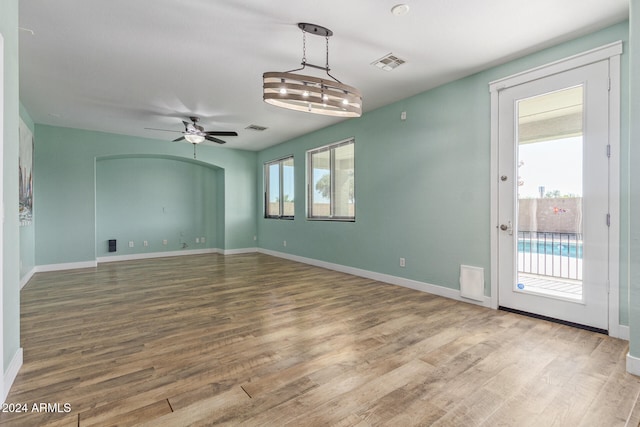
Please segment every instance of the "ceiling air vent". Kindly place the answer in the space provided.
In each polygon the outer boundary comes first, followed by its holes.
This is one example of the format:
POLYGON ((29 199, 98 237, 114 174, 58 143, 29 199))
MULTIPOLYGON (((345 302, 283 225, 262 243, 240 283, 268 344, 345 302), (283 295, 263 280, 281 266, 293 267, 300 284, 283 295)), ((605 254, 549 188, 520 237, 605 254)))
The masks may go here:
POLYGON ((258 125, 252 124, 248 126, 244 129, 250 130, 257 131, 263 131, 267 129, 267 127, 260 126, 258 125))
POLYGON ((371 64, 386 71, 391 71, 406 62, 405 60, 399 58, 391 53, 389 53, 383 57, 373 62, 371 64))

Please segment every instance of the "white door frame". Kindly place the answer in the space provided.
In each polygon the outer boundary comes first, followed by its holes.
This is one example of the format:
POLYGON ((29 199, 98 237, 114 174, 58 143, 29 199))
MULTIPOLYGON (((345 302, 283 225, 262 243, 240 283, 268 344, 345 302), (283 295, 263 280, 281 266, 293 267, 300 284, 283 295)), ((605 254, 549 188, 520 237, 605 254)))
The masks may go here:
POLYGON ((4 170, 3 166, 4 158, 4 38, 0 33, 0 215, 1 219, 0 226, 0 369, 0 400, 0 404, 5 402, 6 395, 5 390, 4 365, 4 325, 3 321, 4 317, 3 303, 4 287, 4 274, 3 269, 4 257, 3 250, 4 242, 3 233, 5 220, 4 216, 4 170))
POLYGON ((609 272, 609 336, 621 337, 619 321, 619 266, 620 208, 620 56, 622 52, 622 40, 613 43, 497 80, 489 83, 491 98, 491 212, 490 218, 491 236, 491 307, 497 310, 498 306, 498 146, 499 125, 498 95, 501 90, 548 76, 604 60, 609 60, 610 89, 609 94, 609 142, 611 147, 610 166, 610 203, 609 210, 611 217, 609 245, 610 253, 608 262, 609 272))

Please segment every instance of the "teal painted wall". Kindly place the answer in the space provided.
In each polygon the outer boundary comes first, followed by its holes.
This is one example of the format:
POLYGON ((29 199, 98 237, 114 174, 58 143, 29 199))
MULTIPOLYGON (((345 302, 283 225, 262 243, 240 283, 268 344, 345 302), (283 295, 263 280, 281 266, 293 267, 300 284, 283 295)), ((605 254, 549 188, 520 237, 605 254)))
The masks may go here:
MULTIPOLYGON (((392 275, 459 290, 459 270, 461 263, 485 268, 485 295, 490 293, 490 98, 488 85, 492 81, 615 41, 628 39, 628 24, 623 23, 578 39, 510 62, 365 114, 361 118, 349 120, 262 151, 258 155, 259 183, 258 217, 259 247, 392 275), (356 221, 352 223, 319 222, 305 220, 305 150, 355 136, 356 168, 356 221), (295 221, 263 219, 263 162, 294 154, 295 168, 295 221), (399 257, 406 258, 406 268, 399 267, 399 257), (399 120, 403 111, 408 112, 406 121, 399 120)), ((621 275, 621 323, 628 324, 627 295, 628 199, 625 195, 622 202, 621 275)), ((628 111, 623 97, 622 159, 628 158, 628 111)), ((628 57, 623 57, 622 89, 625 94, 628 90, 628 57)), ((622 164, 623 195, 628 193, 628 165, 622 164)), ((292 121, 299 113, 282 110, 281 114, 289 114, 292 121)))
POLYGON ((18 215, 18 171, 19 88, 18 33, 18 0, 3 0, 0 9, 0 32, 4 39, 3 143, 1 148, 3 152, 3 199, 5 210, 5 221, 3 225, 3 233, 2 302, 2 330, 3 372, 7 370, 9 364, 20 348, 20 329, 19 322, 20 316, 19 275, 19 251, 17 247, 20 241, 18 215))
POLYGON ((630 68, 630 130, 631 154, 629 158, 631 191, 630 216, 631 220, 630 257, 630 279, 629 298, 630 354, 636 358, 640 358, 640 170, 638 166, 640 162, 640 0, 630 0, 630 38, 629 47, 631 59, 630 68))
MULTIPOLYGON (((36 140, 34 154, 34 193, 37 197, 33 204, 36 217, 36 265, 59 264, 92 261, 96 259, 96 159, 108 157, 123 157, 166 156, 188 160, 193 159, 193 149, 191 145, 82 130, 49 126, 36 124, 36 140)), ((255 191, 256 173, 255 169, 256 153, 211 146, 200 146, 197 151, 198 161, 224 170, 224 179, 216 178, 218 200, 216 209, 223 210, 224 218, 223 226, 215 225, 218 229, 217 243, 221 249, 232 249, 254 247, 253 237, 256 233, 256 195, 255 191), (220 190, 221 180, 225 188, 220 190)))
MULTIPOLYGON (((457 289, 460 263, 485 267, 486 294, 489 295, 490 125, 488 83, 493 80, 617 40, 628 41, 628 25, 623 23, 559 46, 545 50, 430 91, 258 153, 244 152, 218 147, 199 147, 198 160, 220 168, 212 185, 216 193, 216 221, 207 225, 214 231, 216 246, 225 249, 254 247, 253 235, 257 234, 260 247, 440 285, 457 289), (305 221, 305 150, 353 136, 356 140, 357 219, 355 224, 305 221), (293 222, 262 219, 262 163, 289 154, 296 156, 296 218, 293 222), (407 259, 406 269, 398 267, 399 256, 407 259), (400 121, 400 112, 407 111, 407 121, 400 121)), ((95 191, 101 171, 95 168, 108 157, 136 158, 154 155, 192 159, 191 145, 72 129, 35 125, 35 260, 37 265, 90 261, 101 254, 95 228, 101 224, 96 205, 101 196, 95 191)), ((640 203, 634 192, 629 199, 629 181, 640 180, 624 159, 629 159, 628 55, 623 56, 621 208, 621 324, 629 324, 629 277, 633 278, 632 292, 638 293, 640 266, 632 265, 628 275, 629 232, 633 237, 632 260, 640 260, 640 224, 630 222, 629 209, 640 203)), ((5 226, 5 260, 3 298, 5 368, 19 346, 18 258, 7 248, 18 234, 17 224, 5 226)), ((5 141, 17 140, 17 35, 14 36, 15 52, 4 52, 15 60, 15 73, 5 76, 13 86, 5 96, 5 122, 16 126, 5 126, 5 141)), ((17 144, 5 148, 5 203, 14 196, 17 207, 17 144), (7 156, 15 157, 13 178, 7 156)), ((0 30, 14 32, 18 19, 8 18, 3 5, 0 30)), ((639 354, 640 332, 632 325, 632 350, 639 354)), ((632 294, 631 301, 638 308, 640 296, 632 294)), ((295 120, 298 113, 281 111, 295 120)), ((640 319, 640 313, 634 313, 632 319, 640 319)))
MULTIPOLYGON (((30 225, 21 225, 19 229, 20 235, 20 275, 21 283, 28 275, 34 271, 35 266, 35 216, 30 225)), ((20 108, 20 117, 31 131, 33 133, 35 128, 35 124, 27 111, 21 103, 20 108)))
POLYGON ((96 164, 96 195, 97 257, 119 255, 213 248, 217 248, 216 222, 218 213, 217 204, 217 169, 191 161, 152 157, 137 157, 133 158, 110 158, 98 160, 96 164), (108 239, 117 239, 117 252, 108 253, 108 239), (134 242, 133 249, 128 246, 129 240, 134 242), (205 237, 204 242, 200 242, 201 237, 205 237), (167 240, 167 245, 163 245, 163 240, 167 240))

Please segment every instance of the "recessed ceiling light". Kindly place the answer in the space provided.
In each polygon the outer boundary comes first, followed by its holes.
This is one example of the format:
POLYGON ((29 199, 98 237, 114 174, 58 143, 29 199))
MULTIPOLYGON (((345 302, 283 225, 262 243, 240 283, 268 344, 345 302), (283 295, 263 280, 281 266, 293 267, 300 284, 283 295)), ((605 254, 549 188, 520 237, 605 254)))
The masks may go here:
POLYGON ((410 7, 406 4, 399 4, 392 7, 391 11, 393 15, 398 16, 402 16, 408 13, 410 7))

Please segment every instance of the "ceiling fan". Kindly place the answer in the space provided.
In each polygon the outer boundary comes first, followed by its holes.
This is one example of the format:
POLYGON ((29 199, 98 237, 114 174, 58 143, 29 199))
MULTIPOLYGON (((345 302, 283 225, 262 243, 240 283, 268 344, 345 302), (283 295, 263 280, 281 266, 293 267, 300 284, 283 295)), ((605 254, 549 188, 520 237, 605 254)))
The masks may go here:
POLYGON ((182 120, 185 127, 185 131, 177 131, 164 129, 148 128, 144 129, 174 132, 180 132, 184 135, 172 141, 174 142, 185 140, 193 144, 198 144, 207 141, 215 142, 219 144, 224 144, 227 142, 214 136, 238 136, 237 132, 233 131, 205 131, 203 127, 197 124, 200 119, 194 116, 189 117, 192 123, 182 120))

